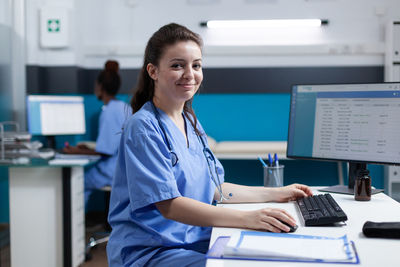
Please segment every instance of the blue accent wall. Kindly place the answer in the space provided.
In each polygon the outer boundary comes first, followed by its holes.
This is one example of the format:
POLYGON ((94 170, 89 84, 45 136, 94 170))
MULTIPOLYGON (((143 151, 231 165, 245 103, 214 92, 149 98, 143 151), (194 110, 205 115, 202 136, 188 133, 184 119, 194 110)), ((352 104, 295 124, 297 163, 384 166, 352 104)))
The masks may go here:
POLYGON ((287 140, 290 98, 290 94, 201 94, 195 97, 193 104, 194 109, 197 115, 208 135, 219 141, 274 141, 287 140))

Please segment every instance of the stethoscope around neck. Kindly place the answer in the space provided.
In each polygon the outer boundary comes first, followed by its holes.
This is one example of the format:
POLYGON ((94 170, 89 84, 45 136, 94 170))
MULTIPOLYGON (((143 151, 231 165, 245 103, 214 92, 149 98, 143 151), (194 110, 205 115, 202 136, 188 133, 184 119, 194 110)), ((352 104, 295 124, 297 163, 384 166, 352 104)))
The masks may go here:
MULTIPOLYGON (((205 142, 201 136, 196 132, 196 135, 200 143, 202 144, 203 148, 203 153, 206 159, 211 178, 214 183, 215 184, 220 195, 220 200, 217 202, 221 203, 224 200, 228 200, 223 194, 219 176, 215 157, 209 148, 207 147, 205 142), (212 166, 211 162, 215 163, 214 164, 214 170, 217 177, 217 179, 216 180, 212 170, 212 166)), ((172 146, 166 133, 162 121, 161 123, 160 115, 157 109, 152 101, 151 100, 151 104, 156 118, 160 128, 165 138, 166 144, 168 148, 169 152, 171 156, 171 162, 173 167, 176 166, 179 161, 177 154, 173 151, 172 146)))

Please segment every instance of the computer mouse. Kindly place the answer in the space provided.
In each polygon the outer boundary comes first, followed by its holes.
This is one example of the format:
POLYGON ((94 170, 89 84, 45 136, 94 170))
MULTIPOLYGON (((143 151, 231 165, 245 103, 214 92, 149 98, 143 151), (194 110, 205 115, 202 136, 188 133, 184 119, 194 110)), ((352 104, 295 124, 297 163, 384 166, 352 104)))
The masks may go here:
POLYGON ((289 233, 295 232, 297 230, 298 226, 298 225, 293 226, 288 224, 289 223, 287 223, 283 221, 280 222, 282 223, 290 228, 289 233))

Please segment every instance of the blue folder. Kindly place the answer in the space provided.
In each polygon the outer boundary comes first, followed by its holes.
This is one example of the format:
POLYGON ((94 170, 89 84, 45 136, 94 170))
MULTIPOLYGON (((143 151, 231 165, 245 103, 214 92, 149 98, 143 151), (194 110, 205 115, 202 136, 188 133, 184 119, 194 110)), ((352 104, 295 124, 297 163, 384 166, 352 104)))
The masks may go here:
MULTIPOLYGON (((355 256, 347 261, 337 261, 317 259, 300 259, 296 258, 294 259, 290 258, 270 257, 253 257, 251 256, 247 257, 224 255, 224 251, 225 247, 230 240, 230 236, 219 236, 215 242, 209 250, 206 255, 207 258, 212 259, 219 259, 242 260, 267 261, 293 262, 325 263, 346 264, 361 264, 355 246, 354 242, 350 241, 349 244, 352 250, 355 256)), ((288 234, 277 234, 280 235, 286 235, 286 237, 295 238, 321 238, 312 236, 288 234)), ((257 232, 243 231, 244 233, 256 235, 262 234, 263 235, 274 234, 272 233, 263 233, 257 232)))

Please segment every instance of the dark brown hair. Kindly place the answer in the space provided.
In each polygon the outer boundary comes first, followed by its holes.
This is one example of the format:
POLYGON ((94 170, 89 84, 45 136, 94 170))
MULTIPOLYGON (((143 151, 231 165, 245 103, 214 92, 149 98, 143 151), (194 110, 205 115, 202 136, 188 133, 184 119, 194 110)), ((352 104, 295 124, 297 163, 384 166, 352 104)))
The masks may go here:
MULTIPOLYGON (((162 27, 152 35, 147 44, 145 51, 143 65, 140 72, 134 95, 131 101, 131 106, 134 114, 148 101, 152 101, 154 94, 154 82, 147 72, 147 65, 150 63, 158 67, 160 59, 168 46, 172 45, 180 41, 194 41, 201 49, 203 45, 201 37, 187 28, 181 25, 175 23, 171 23, 162 27)), ((184 113, 194 128, 196 133, 200 134, 196 126, 197 124, 197 119, 193 110, 192 105, 193 97, 185 102, 184 109, 184 113)))
POLYGON ((117 61, 109 60, 105 63, 104 70, 98 75, 97 80, 97 82, 106 93, 113 96, 117 94, 121 84, 121 79, 119 73, 119 65, 117 61))

